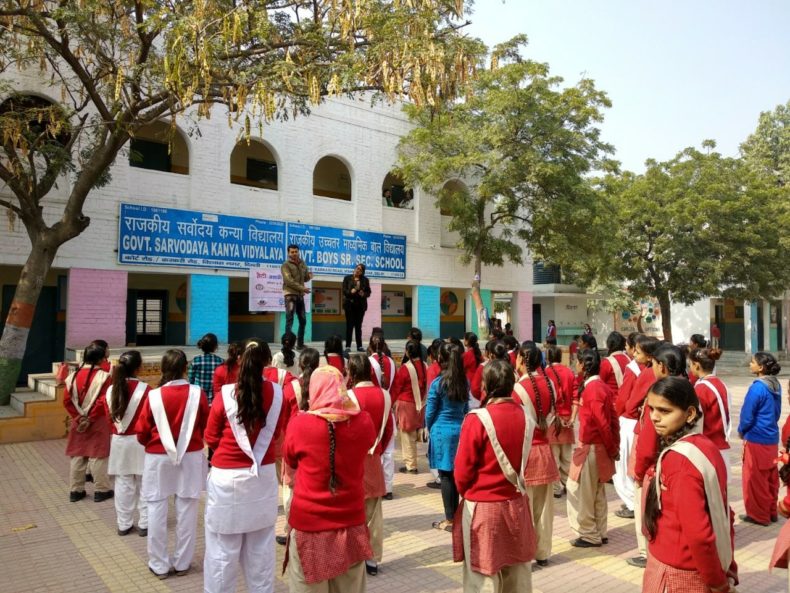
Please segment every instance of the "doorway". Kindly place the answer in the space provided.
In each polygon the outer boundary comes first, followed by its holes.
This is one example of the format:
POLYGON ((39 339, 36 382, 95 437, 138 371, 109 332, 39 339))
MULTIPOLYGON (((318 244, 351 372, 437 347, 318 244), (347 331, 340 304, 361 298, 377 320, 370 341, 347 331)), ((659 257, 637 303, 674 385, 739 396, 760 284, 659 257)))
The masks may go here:
POLYGON ((167 290, 129 290, 127 302, 127 342, 142 346, 160 346, 166 344, 166 327, 168 294, 167 290))
POLYGON ((532 338, 534 342, 540 344, 542 340, 541 331, 542 333, 541 305, 537 303, 533 303, 532 310, 533 335, 532 338))

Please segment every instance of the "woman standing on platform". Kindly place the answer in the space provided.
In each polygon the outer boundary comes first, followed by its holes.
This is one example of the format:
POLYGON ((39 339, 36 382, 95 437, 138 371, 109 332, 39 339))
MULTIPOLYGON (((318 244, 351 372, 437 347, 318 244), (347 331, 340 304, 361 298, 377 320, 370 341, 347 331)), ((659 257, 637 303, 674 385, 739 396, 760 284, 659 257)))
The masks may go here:
POLYGON ((205 526, 204 593, 235 593, 239 563, 245 576, 247 590, 251 593, 270 593, 274 591, 275 569, 274 528, 277 517, 278 484, 275 467, 275 442, 284 425, 288 413, 280 386, 264 379, 265 352, 259 340, 249 340, 241 358, 238 383, 223 386, 212 405, 205 433, 206 444, 215 450, 207 484, 205 526))
POLYGON ((439 354, 443 372, 430 386, 427 399, 425 422, 431 436, 431 445, 429 451, 430 466, 436 468, 439 472, 445 519, 432 523, 434 528, 451 532, 458 506, 458 495, 453 474, 454 464, 462 422, 469 408, 469 385, 464 371, 462 350, 459 346, 445 342, 440 348, 439 354))
POLYGON ((645 526, 649 539, 649 554, 643 581, 643 593, 734 593, 737 582, 737 566, 733 558, 734 540, 732 512, 728 504, 725 467, 717 447, 701 433, 700 419, 701 409, 693 388, 685 377, 667 377, 659 380, 651 388, 647 401, 651 421, 660 439, 660 452, 657 464, 648 484, 644 513, 645 526))
POLYGON ((499 593, 528 593, 532 591, 530 563, 535 556, 535 536, 524 479, 534 428, 534 420, 512 397, 514 382, 513 370, 508 361, 496 360, 486 365, 483 380, 486 396, 480 409, 472 411, 464 421, 455 462, 455 482, 464 502, 459 510, 461 518, 453 528, 453 560, 464 562, 463 583, 464 593, 495 591, 499 593))
POLYGON ((402 473, 418 474, 417 461, 417 440, 418 432, 423 428, 425 415, 424 409, 426 390, 426 366, 421 357, 420 344, 413 340, 406 342, 405 351, 409 358, 398 370, 391 390, 392 398, 395 403, 397 425, 401 438, 402 455, 404 466, 398 470, 402 473))
POLYGON ((101 502, 113 497, 108 476, 108 458, 110 454, 110 426, 106 414, 106 406, 98 400, 105 398, 106 392, 112 381, 110 374, 103 366, 109 370, 106 359, 107 355, 106 342, 94 341, 85 349, 82 363, 77 371, 67 377, 63 404, 71 418, 65 455, 71 457, 70 468, 70 502, 76 502, 86 497, 85 486, 86 472, 92 474, 95 486, 94 501, 101 502))
POLYGON ((756 352, 750 361, 750 371, 758 377, 747 391, 741 411, 738 429, 739 436, 744 440, 742 479, 744 503, 746 514, 740 516, 742 521, 765 526, 777 519, 775 504, 778 496, 778 472, 775 460, 779 438, 778 422, 781 414, 781 386, 776 376, 782 369, 772 354, 765 352, 756 352))
POLYGON ((179 576, 187 574, 194 555, 199 497, 206 484, 207 461, 203 453, 203 436, 209 413, 209 405, 204 391, 197 385, 186 382, 187 358, 182 350, 167 350, 162 358, 160 387, 151 391, 140 413, 137 438, 146 450, 141 497, 147 502, 149 519, 148 542, 149 569, 157 578, 166 579, 172 571, 179 576), (168 540, 167 523, 169 500, 171 496, 175 496, 176 527, 175 550, 172 558, 167 555, 168 540))
POLYGON ((298 415, 289 422, 284 447, 284 461, 296 471, 289 517, 288 569, 289 589, 292 593, 315 592, 364 593, 366 580, 364 561, 372 557, 365 513, 364 460, 376 439, 375 428, 369 414, 360 411, 347 394, 344 379, 334 367, 324 366, 314 370, 310 380, 310 411, 298 415))
POLYGON ((215 370, 224 363, 222 358, 215 354, 218 347, 218 339, 216 335, 212 333, 207 333, 197 342, 197 347, 202 350, 203 354, 196 356, 189 367, 188 380, 190 384, 197 385, 203 390, 207 397, 210 406, 214 398, 213 386, 213 378, 215 370))
POLYGON ((148 519, 147 506, 141 496, 142 476, 144 467, 145 451, 137 439, 137 422, 150 388, 146 383, 136 378, 142 366, 142 356, 137 350, 123 352, 113 372, 113 383, 108 389, 104 403, 107 415, 111 422, 112 437, 108 468, 108 474, 115 476, 115 494, 114 498, 118 528, 117 533, 122 537, 132 532, 135 507, 138 512, 137 530, 141 537, 147 536, 148 528, 148 519))

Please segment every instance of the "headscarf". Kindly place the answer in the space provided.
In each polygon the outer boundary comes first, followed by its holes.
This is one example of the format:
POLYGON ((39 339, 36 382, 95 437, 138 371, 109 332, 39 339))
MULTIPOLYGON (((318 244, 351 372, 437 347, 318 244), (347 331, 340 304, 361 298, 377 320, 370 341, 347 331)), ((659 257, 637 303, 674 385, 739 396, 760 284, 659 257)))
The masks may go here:
POLYGON ((309 409, 308 413, 320 416, 331 422, 345 421, 360 412, 358 405, 349 397, 342 374, 335 367, 327 365, 316 369, 310 377, 309 390, 309 409))

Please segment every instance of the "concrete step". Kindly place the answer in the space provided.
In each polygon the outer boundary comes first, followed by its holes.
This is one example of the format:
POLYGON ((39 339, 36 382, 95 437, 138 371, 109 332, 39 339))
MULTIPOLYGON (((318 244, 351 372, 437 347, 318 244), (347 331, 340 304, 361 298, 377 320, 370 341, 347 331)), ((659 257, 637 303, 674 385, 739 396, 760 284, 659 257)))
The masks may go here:
POLYGON ((37 402, 49 402, 55 400, 55 394, 49 395, 38 391, 26 390, 20 390, 12 394, 11 399, 10 406, 14 409, 21 415, 25 415, 25 407, 26 403, 37 402))
POLYGON ((20 413, 16 408, 11 405, 4 405, 0 407, 0 421, 6 419, 23 417, 23 413, 20 413))
POLYGON ((32 374, 28 375, 28 387, 31 391, 35 391, 51 398, 55 398, 57 391, 57 383, 53 374, 49 373, 44 373, 40 374, 32 374))

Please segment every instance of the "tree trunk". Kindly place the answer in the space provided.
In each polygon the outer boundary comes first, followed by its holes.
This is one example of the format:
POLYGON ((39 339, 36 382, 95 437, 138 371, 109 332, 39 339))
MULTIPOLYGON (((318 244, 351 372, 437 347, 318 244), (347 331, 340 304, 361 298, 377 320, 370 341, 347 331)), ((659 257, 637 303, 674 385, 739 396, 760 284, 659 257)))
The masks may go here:
POLYGON ((471 296, 473 301, 478 322, 478 333, 481 334, 484 330, 487 338, 489 331, 489 324, 490 314, 486 309, 480 293, 482 264, 482 248, 479 246, 474 255, 474 278, 472 284, 471 296))
POLYGON ((0 405, 8 405, 12 394, 15 390, 20 373, 27 342, 37 302, 57 250, 49 247, 44 240, 39 239, 34 242, 30 253, 21 273, 0 341, 0 405))
POLYGON ((658 292, 657 297, 661 313, 663 338, 667 342, 672 343, 673 341, 671 323, 671 303, 668 292, 658 292))

